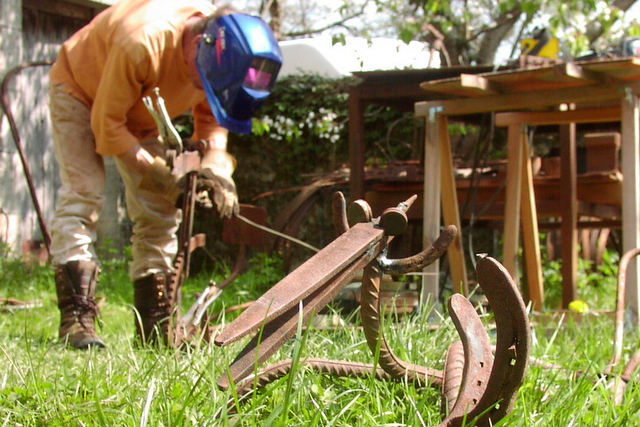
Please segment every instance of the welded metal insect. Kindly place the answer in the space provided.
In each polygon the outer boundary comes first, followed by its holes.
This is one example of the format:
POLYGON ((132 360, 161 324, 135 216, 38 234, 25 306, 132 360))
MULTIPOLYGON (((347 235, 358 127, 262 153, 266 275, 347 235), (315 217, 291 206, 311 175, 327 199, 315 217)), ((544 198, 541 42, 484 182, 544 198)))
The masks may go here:
MULTIPOLYGON (((475 419, 476 425, 492 425, 507 414, 511 409, 526 372, 530 344, 529 323, 525 305, 515 284, 504 267, 492 257, 484 256, 477 261, 477 278, 494 314, 497 333, 495 352, 479 317, 471 303, 463 295, 455 294, 449 301, 450 312, 461 340, 451 345, 447 355, 444 370, 431 369, 402 361, 390 349, 382 332, 379 295, 381 278, 384 273, 401 274, 421 270, 444 254, 457 232, 454 226, 447 227, 433 245, 413 257, 395 260, 387 258, 386 249, 389 241, 406 230, 408 221, 405 212, 415 200, 415 196, 396 207, 387 209, 379 218, 372 218, 370 206, 362 200, 354 202, 346 209, 344 196, 337 192, 334 199, 335 226, 340 235, 331 243, 271 288, 234 321, 226 326, 215 339, 216 345, 225 346, 249 335, 255 334, 218 381, 219 388, 226 389, 233 385, 240 396, 249 392, 256 386, 261 387, 290 371, 291 361, 284 361, 257 371, 255 367, 262 364, 295 334, 301 316, 305 323, 336 296, 341 289, 363 270, 361 293, 362 324, 370 349, 379 356, 376 377, 389 380, 408 379, 416 383, 442 387, 449 411, 440 426, 455 426, 475 419)), ((322 359, 307 359, 301 362, 321 371, 340 376, 351 375, 362 376, 371 375, 373 365, 322 359)))

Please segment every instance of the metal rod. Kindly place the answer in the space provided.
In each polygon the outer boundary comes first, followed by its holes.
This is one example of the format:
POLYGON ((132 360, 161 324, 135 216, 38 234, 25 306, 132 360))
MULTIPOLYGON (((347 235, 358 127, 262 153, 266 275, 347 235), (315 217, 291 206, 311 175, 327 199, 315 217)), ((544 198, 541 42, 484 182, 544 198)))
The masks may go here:
POLYGON ((37 61, 35 62, 23 63, 10 70, 5 76, 2 81, 1 89, 2 93, 1 99, 2 107, 8 120, 16 148, 19 154, 20 158, 27 181, 32 202, 36 211, 38 221, 40 229, 43 235, 44 242, 48 253, 50 253, 50 249, 51 239, 45 223, 43 214, 39 203, 37 197, 35 188, 26 157, 21 144, 18 128, 11 110, 8 95, 8 86, 10 79, 21 71, 26 68, 40 66, 50 66, 53 61, 37 61))

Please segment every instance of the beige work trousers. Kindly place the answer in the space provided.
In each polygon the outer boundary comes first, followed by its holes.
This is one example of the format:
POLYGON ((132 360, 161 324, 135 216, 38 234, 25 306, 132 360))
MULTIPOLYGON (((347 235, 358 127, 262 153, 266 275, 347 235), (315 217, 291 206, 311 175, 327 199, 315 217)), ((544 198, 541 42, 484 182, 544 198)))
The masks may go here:
MULTIPOLYGON (((98 219, 104 205, 105 171, 103 157, 95 152, 95 141, 90 124, 91 110, 81 102, 65 92, 62 86, 50 87, 50 112, 55 156, 59 166, 61 180, 55 212, 50 224, 52 264, 61 264, 77 260, 99 262, 94 247, 98 219)), ((133 223, 132 248, 133 261, 130 266, 130 279, 135 280, 153 273, 172 270, 177 248, 176 234, 181 218, 181 212, 160 194, 139 189, 140 174, 128 168, 116 157, 115 162, 124 183, 127 212, 133 223)), ((163 147, 157 139, 153 138, 142 142, 143 147, 154 157, 163 155, 163 147)))

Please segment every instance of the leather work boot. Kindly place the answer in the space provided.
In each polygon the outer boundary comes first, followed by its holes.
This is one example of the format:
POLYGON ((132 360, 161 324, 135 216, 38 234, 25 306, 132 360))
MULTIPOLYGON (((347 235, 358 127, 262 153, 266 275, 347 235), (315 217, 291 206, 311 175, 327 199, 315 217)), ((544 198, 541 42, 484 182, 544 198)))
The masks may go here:
POLYGON ((55 274, 56 289, 61 316, 59 334, 59 338, 68 345, 77 349, 86 349, 93 346, 101 348, 105 347, 104 343, 97 335, 95 331, 95 321, 98 316, 98 309, 95 299, 96 286, 98 281, 99 269, 95 262, 88 261, 73 261, 57 266, 55 274))
POLYGON ((172 273, 160 272, 139 279, 134 282, 134 304, 137 311, 135 319, 137 336, 141 344, 156 344, 173 345, 172 317, 175 300, 175 290, 171 289, 172 285, 172 273))

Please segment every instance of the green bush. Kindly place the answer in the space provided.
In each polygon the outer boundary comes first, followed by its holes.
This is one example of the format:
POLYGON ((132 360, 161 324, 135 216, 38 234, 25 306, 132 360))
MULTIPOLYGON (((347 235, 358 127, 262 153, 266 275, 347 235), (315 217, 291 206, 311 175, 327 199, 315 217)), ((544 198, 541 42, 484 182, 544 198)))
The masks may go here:
MULTIPOLYGON (((252 134, 246 136, 234 135, 230 136, 230 151, 238 157, 238 169, 234 175, 243 197, 249 199, 265 192, 299 186, 307 183, 319 176, 336 170, 348 164, 349 158, 348 135, 348 89, 359 83, 356 78, 330 79, 312 75, 288 76, 278 81, 273 93, 254 119, 252 134)), ((413 138, 413 115, 380 106, 369 106, 365 113, 365 144, 367 158, 383 157, 387 160, 400 157, 408 158, 407 147, 413 138)))

